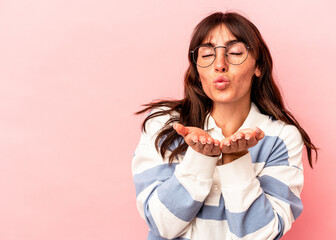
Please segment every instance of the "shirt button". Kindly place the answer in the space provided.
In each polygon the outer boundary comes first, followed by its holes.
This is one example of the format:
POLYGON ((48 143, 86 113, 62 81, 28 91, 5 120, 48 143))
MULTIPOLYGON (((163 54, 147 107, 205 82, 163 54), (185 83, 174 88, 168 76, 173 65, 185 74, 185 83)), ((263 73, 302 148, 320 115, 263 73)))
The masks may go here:
POLYGON ((219 186, 216 184, 215 184, 213 189, 215 190, 213 191, 218 191, 219 190, 219 186))

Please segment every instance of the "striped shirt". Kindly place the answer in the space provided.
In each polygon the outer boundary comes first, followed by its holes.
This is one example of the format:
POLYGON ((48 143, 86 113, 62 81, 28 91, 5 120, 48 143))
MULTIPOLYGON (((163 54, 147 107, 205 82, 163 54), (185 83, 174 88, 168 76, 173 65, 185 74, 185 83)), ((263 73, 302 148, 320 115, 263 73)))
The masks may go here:
MULTIPOLYGON (((296 127, 262 114, 252 102, 249 114, 240 129, 253 128, 257 126, 265 132, 265 137, 255 146, 249 149, 249 153, 228 164, 217 166, 218 157, 209 157, 195 151, 189 146, 185 154, 176 156, 172 164, 168 163, 169 153, 164 158, 156 151, 154 142, 158 132, 170 117, 169 115, 153 118, 146 123, 146 133, 143 132, 132 161, 132 170, 136 191, 136 200, 138 210, 149 226, 148 240, 174 239, 195 240, 238 239, 279 239, 290 229, 293 222, 301 213, 303 208, 300 196, 303 185, 303 175, 302 156, 303 142, 300 134, 296 127)), ((216 126, 214 119, 208 114, 204 128, 214 139, 222 140, 224 137, 220 128, 216 126)))

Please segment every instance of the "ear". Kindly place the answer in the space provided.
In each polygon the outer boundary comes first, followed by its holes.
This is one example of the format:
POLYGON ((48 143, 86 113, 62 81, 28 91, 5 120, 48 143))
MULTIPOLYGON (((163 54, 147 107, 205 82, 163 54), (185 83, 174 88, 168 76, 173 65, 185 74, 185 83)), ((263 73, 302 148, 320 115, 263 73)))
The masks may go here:
POLYGON ((260 77, 261 75, 261 71, 259 67, 257 66, 256 65, 255 72, 254 73, 256 77, 260 77))

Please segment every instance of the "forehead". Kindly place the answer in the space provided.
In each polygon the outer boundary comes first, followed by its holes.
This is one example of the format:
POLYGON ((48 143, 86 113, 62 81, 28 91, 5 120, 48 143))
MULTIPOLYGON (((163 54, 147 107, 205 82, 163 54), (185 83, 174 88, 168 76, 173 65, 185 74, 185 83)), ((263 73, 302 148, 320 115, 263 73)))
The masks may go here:
POLYGON ((219 44, 223 45, 227 42, 232 40, 236 40, 236 38, 229 30, 224 24, 222 24, 217 26, 212 30, 211 30, 205 38, 204 37, 203 43, 214 43, 212 44, 217 45, 219 44))

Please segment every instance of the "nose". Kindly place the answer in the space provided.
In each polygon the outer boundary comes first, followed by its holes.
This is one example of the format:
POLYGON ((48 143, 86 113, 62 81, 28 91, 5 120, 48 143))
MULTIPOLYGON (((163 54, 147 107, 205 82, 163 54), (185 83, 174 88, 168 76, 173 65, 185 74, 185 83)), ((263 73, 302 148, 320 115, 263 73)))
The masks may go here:
POLYGON ((216 49, 217 51, 215 60, 214 65, 216 73, 217 72, 226 72, 228 69, 228 65, 227 61, 225 57, 225 50, 224 48, 222 49, 216 49))

